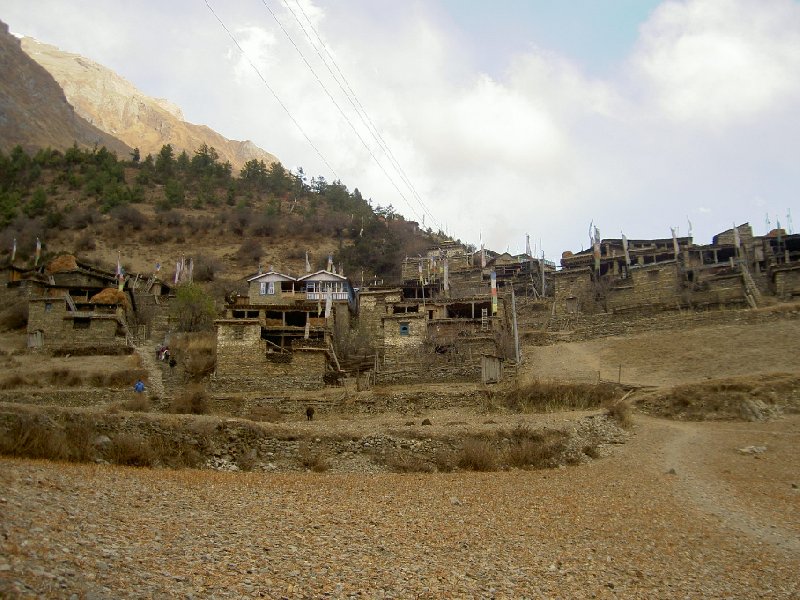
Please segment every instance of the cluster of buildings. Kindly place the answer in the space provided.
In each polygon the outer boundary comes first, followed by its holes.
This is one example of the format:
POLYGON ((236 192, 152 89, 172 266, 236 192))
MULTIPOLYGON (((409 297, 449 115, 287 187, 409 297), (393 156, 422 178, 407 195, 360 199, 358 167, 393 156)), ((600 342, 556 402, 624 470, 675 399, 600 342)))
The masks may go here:
POLYGON ((644 311, 741 305, 756 308, 766 296, 787 299, 800 294, 800 235, 787 235, 783 229, 772 230, 766 236, 754 236, 750 225, 746 223, 717 234, 708 245, 695 244, 690 236, 647 240, 595 239, 591 249, 577 253, 566 252, 562 255, 561 268, 556 274, 554 309, 556 313, 579 313, 644 311))
POLYGON ((141 316, 151 311, 152 306, 157 305, 160 297, 169 295, 171 287, 156 278, 126 278, 119 273, 110 272, 78 260, 73 255, 61 255, 44 266, 29 268, 10 263, 3 270, 5 282, 5 294, 23 294, 28 303, 27 344, 31 350, 42 349, 57 353, 90 353, 105 354, 129 351, 135 338, 144 338, 149 334, 141 316))
MULTIPOLYGON (((216 320, 217 356, 212 385, 220 394, 228 390, 266 392, 294 389, 312 390, 337 382, 343 374, 366 373, 376 382, 499 381, 505 369, 519 362, 519 339, 516 304, 536 302, 553 315, 635 312, 734 305, 757 307, 769 296, 784 300, 800 294, 800 237, 778 230, 756 237, 747 223, 716 235, 709 245, 698 245, 689 236, 658 239, 595 239, 590 250, 562 254, 561 267, 527 253, 517 255, 470 249, 456 242, 445 242, 421 255, 404 259, 399 280, 354 288, 348 278, 332 269, 295 275, 270 269, 247 278, 247 295, 228 297, 223 314, 216 320)), ((45 267, 27 270, 10 264, 5 268, 7 288, 26 287, 29 301, 28 344, 31 349, 106 351, 132 346, 134 340, 152 339, 155 344, 170 329, 167 305, 173 287, 154 277, 124 277, 83 264, 71 256, 61 256, 45 267)))

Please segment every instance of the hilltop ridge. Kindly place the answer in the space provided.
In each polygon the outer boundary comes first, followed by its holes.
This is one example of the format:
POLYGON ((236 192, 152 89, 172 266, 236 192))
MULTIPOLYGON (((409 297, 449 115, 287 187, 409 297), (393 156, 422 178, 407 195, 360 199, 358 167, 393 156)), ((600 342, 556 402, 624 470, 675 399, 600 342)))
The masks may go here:
POLYGON ((29 151, 48 146, 65 150, 74 143, 82 147, 105 146, 110 150, 124 155, 130 151, 130 147, 112 135, 96 127, 80 116, 67 101, 62 90, 52 76, 42 67, 21 50, 21 41, 10 33, 8 25, 0 20, 0 112, 0 150, 8 151, 18 144, 29 151))
POLYGON ((207 126, 186 122, 180 108, 168 100, 150 97, 112 70, 81 55, 67 52, 29 37, 21 39, 21 49, 48 72, 61 86, 67 99, 75 108, 76 113, 99 129, 117 137, 131 147, 138 147, 142 155, 157 154, 163 145, 170 144, 179 153, 183 151, 192 152, 204 144, 215 149, 222 161, 230 162, 236 174, 250 160, 262 160, 267 164, 278 162, 277 158, 248 140, 242 141, 228 139, 207 126))

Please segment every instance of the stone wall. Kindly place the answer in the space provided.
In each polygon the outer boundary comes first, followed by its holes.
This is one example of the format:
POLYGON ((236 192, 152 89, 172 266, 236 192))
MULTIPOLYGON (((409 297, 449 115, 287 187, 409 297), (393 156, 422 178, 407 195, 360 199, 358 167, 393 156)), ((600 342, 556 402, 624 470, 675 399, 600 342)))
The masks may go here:
POLYGON ((383 317, 384 360, 388 363, 401 361, 409 354, 414 354, 422 350, 427 338, 426 313, 406 313, 395 315, 388 315, 383 317))
POLYGON ((681 297, 677 271, 677 263, 665 263, 667 264, 631 268, 629 277, 607 290, 607 306, 609 311, 622 311, 647 306, 654 309, 666 307, 678 307, 681 302, 681 297))
POLYGON ((114 348, 127 345, 127 341, 116 314, 93 313, 89 316, 78 318, 67 310, 64 298, 30 299, 29 306, 28 328, 29 346, 55 350, 95 348, 101 351, 105 348, 114 348))
POLYGON ((577 269, 573 271, 558 271, 555 276, 555 309, 558 314, 565 314, 570 312, 572 306, 579 312, 595 312, 594 296, 591 277, 591 271, 587 269, 577 269), (574 304, 567 299, 575 298, 574 304))
POLYGON ((326 370, 327 358, 323 348, 296 349, 288 353, 267 353, 267 343, 260 338, 261 327, 258 321, 241 320, 241 323, 217 323, 217 361, 216 376, 212 386, 213 391, 280 391, 296 389, 317 389, 324 386, 323 379, 326 370))
POLYGON ((692 291, 687 296, 687 300, 694 306, 722 306, 740 304, 746 304, 745 293, 742 276, 737 272, 724 275, 717 275, 702 279, 699 283, 698 289, 692 291))
POLYGON ((359 293, 359 304, 358 319, 360 324, 365 324, 371 334, 376 339, 382 339, 383 324, 382 320, 388 313, 388 306, 400 302, 402 298, 400 290, 393 290, 389 291, 370 291, 359 293))
POLYGON ((800 268, 792 270, 780 270, 775 272, 774 280, 775 284, 775 292, 778 297, 783 298, 788 298, 795 295, 800 295, 800 268))

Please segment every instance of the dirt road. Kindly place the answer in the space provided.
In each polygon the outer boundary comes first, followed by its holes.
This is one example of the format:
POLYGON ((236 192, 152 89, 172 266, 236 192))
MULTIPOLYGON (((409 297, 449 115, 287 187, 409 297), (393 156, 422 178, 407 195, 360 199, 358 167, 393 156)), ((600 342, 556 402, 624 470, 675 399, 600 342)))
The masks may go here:
POLYGON ((0 596, 97 598, 198 597, 567 598, 798 598, 800 587, 798 493, 791 483, 800 484, 797 454, 800 416, 767 423, 677 423, 638 416, 634 437, 610 457, 586 465, 550 471, 405 475, 317 474, 261 474, 147 470, 0 460, 0 596), (759 459, 736 450, 749 445, 767 446, 759 459))

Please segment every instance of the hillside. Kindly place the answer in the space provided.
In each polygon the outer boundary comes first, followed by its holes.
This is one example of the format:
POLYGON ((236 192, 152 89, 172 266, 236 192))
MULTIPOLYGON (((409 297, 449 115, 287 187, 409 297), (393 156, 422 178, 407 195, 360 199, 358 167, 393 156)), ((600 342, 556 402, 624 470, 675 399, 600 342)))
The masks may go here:
POLYGON ((230 162, 235 174, 250 160, 262 160, 267 164, 278 162, 277 158, 249 141, 230 140, 206 126, 193 124, 184 120, 181 109, 166 100, 149 97, 111 70, 83 56, 62 51, 57 48, 28 37, 22 39, 21 47, 30 57, 50 73, 61 86, 67 99, 79 115, 98 128, 120 139, 133 148, 139 148, 142 156, 158 153, 163 145, 169 144, 179 153, 184 150, 190 153, 204 144, 215 149, 221 160, 230 162))
MULTIPOLYGON (((348 399, 307 421, 298 409, 279 423, 257 422, 227 414, 181 415, 120 410, 121 390, 99 405, 76 408, 36 406, 35 392, 58 393, 65 372, 101 370, 102 366, 76 357, 55 359, 24 352, 22 339, 16 348, 4 347, 6 366, 37 381, 23 396, 25 404, 0 403, 0 414, 8 422, 65 423, 76 434, 90 422, 103 444, 142 442, 129 431, 158 432, 174 440, 219 438, 215 457, 204 469, 179 470, 56 462, 6 457, 0 459, 6 514, 0 544, 0 593, 39 595, 113 593, 116 597, 161 596, 179 592, 224 597, 297 595, 303 593, 411 597, 687 597, 798 597, 797 441, 800 425, 798 414, 746 422, 693 422, 634 415, 631 433, 589 448, 593 459, 549 469, 510 468, 479 473, 461 465, 452 472, 420 472, 425 445, 437 445, 437 462, 470 442, 491 440, 512 449, 515 435, 556 429, 573 434, 593 423, 605 428, 601 411, 521 412, 485 402, 479 384, 360 390, 317 390, 295 398, 297 407, 324 394, 348 399), (406 400, 398 410, 375 413, 379 400, 400 395, 406 400), (221 472, 234 460, 250 473, 221 472), (186 548, 177 558, 163 549, 186 548)), ((797 398, 797 311, 790 311, 727 311, 709 315, 709 322, 683 325, 579 342, 523 347, 528 361, 522 379, 553 376, 574 385, 599 357, 602 362, 626 361, 633 368, 630 385, 665 385, 759 372, 769 380, 777 370, 792 370, 784 395, 797 398), (700 337, 709 351, 702 357, 681 354, 700 337), (651 377, 648 370, 657 358, 661 372, 651 377), (754 355, 766 362, 751 369, 754 355)), ((719 392, 736 392, 726 380, 715 380, 719 392)), ((141 459, 130 450, 127 465, 141 459)))
POLYGON ((303 274, 307 252, 312 269, 325 268, 329 254, 352 280, 398 277, 402 259, 436 243, 437 238, 406 222, 390 208, 374 207, 355 189, 350 192, 342 182, 327 183, 322 177, 307 181, 304 172, 290 173, 278 163, 251 160, 239 177, 209 147, 203 146, 191 153, 177 153, 167 144, 152 159, 121 160, 103 148, 90 151, 72 147, 65 152, 44 149, 31 156, 20 149, 0 155, 0 256, 9 256, 13 240, 17 239, 17 263, 31 262, 37 237, 43 243, 44 259, 60 252, 76 252, 92 263, 113 267, 119 255, 126 270, 147 273, 158 263, 164 266, 161 276, 167 278, 182 255, 195 260, 195 280, 208 282, 237 281, 261 267, 303 274))
POLYGON ((64 150, 76 143, 82 147, 104 146, 121 154, 127 154, 131 149, 119 140, 95 127, 75 113, 58 84, 48 72, 22 51, 19 40, 9 33, 8 25, 0 21, 0 150, 10 151, 17 144, 29 151, 48 146, 64 150))

